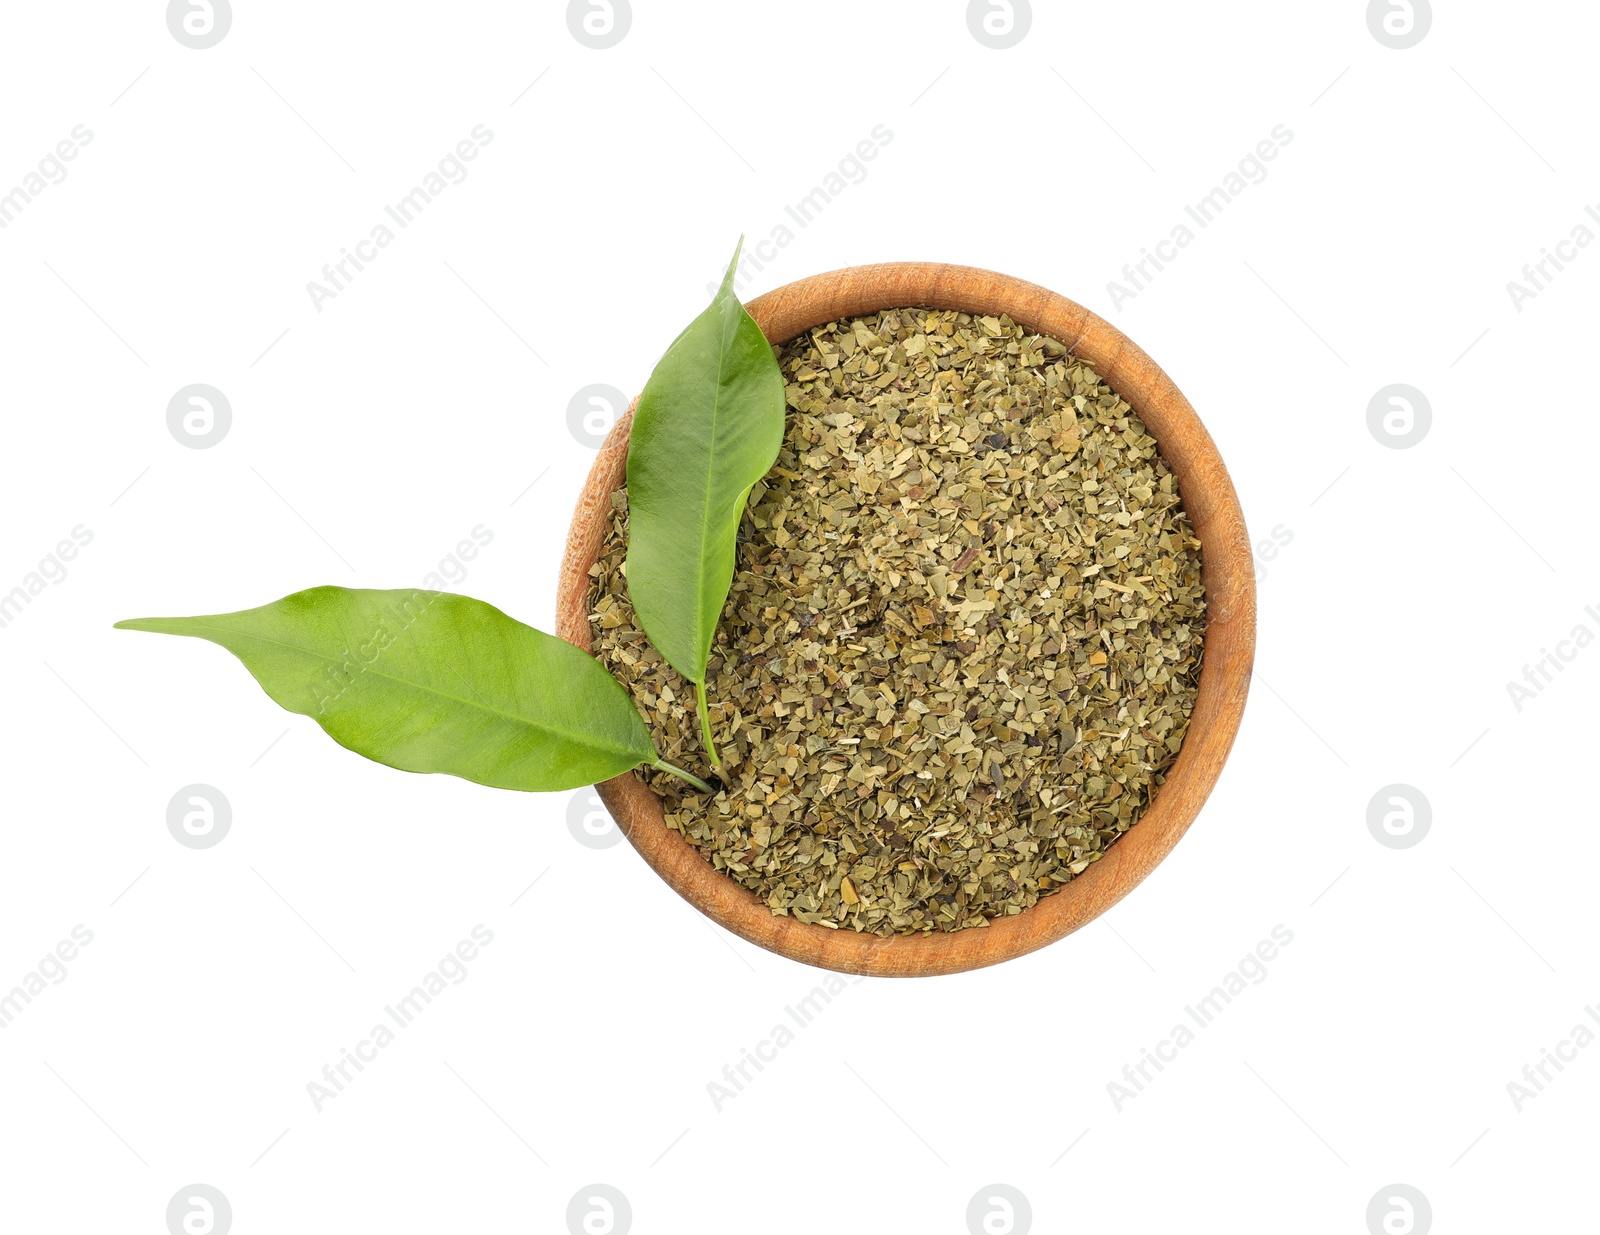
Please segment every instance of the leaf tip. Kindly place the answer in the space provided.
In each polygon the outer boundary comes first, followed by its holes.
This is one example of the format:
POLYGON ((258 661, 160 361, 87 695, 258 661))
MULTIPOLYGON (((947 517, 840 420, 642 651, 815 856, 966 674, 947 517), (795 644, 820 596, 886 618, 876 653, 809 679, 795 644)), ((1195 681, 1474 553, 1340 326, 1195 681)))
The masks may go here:
POLYGON ((172 628, 172 624, 182 619, 160 618, 137 618, 118 621, 113 624, 113 629, 141 631, 153 633, 176 633, 172 628))
POLYGON ((734 254, 727 269, 719 295, 728 293, 732 289, 745 237, 741 233, 734 254))

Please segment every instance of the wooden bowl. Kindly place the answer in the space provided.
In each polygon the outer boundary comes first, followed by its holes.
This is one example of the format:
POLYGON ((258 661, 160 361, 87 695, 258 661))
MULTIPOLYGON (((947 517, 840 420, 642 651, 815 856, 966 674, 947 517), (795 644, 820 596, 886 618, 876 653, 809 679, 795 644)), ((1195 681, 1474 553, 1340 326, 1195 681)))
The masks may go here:
MULTIPOLYGON (((927 263, 890 263, 840 270, 800 280, 756 298, 747 308, 770 342, 779 345, 818 325, 883 310, 914 307, 1008 316, 1025 327, 1061 341, 1090 364, 1139 414, 1177 478, 1187 512, 1202 544, 1207 617, 1197 702, 1179 756, 1146 814, 1081 875, 1019 914, 995 919, 987 928, 884 937, 775 916, 761 899, 715 868, 686 839, 666 826, 661 800, 636 774, 625 774, 596 787, 629 842, 673 889, 719 924, 753 943, 794 960, 842 972, 880 976, 917 976, 954 973, 1006 961, 1054 942, 1090 922, 1126 895, 1171 851, 1193 821, 1220 774, 1240 724, 1252 671, 1255 641, 1255 595, 1252 556, 1237 495, 1222 459, 1195 411, 1168 376, 1122 332, 1082 306, 1033 284, 979 269, 927 263)), ((586 651, 592 647, 587 605, 589 577, 611 517, 610 496, 624 484, 632 407, 600 449, 580 497, 567 542, 558 591, 557 633, 586 651)))

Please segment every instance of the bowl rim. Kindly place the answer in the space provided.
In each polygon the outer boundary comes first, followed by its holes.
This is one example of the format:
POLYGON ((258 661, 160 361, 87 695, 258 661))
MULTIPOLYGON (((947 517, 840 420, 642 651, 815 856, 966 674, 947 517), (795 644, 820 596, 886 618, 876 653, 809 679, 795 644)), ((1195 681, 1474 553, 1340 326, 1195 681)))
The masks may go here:
MULTIPOLYGON (((1140 819, 1079 876, 1028 908, 976 928, 884 937, 775 915, 762 899, 713 867, 689 841, 666 825, 661 799, 632 771, 595 786, 620 830, 656 873, 698 910, 747 941, 805 964, 847 973, 877 976, 927 976, 962 972, 1009 960, 1046 946, 1085 926, 1133 890, 1184 836, 1215 784, 1238 732, 1252 674, 1256 622, 1254 566, 1242 509, 1223 460, 1195 410, 1164 371, 1121 331, 1082 305, 1030 282, 976 268, 935 263, 896 262, 845 268, 801 279, 753 299, 746 307, 770 342, 779 345, 820 324, 888 309, 921 308, 1005 316, 1032 331, 1055 338, 1089 363, 1140 416, 1177 479, 1183 503, 1203 547, 1202 574, 1208 613, 1197 698, 1182 747, 1159 793, 1140 819)), ((633 411, 631 404, 603 442, 579 495, 559 575, 556 633, 587 652, 593 648, 586 593, 611 515, 610 497, 625 481, 626 454, 633 411)))

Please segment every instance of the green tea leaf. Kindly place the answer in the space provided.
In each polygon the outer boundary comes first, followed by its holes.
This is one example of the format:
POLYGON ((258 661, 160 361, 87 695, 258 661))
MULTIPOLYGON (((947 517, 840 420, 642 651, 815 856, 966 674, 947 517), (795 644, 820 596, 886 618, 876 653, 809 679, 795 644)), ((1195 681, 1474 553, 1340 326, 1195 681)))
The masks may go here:
POLYGON ((784 435, 784 385, 772 348, 734 293, 737 250, 715 300, 677 339, 655 368, 640 397, 632 428, 627 465, 629 528, 627 579, 633 607, 650 641, 673 668, 694 683, 703 685, 714 632, 732 581, 738 528, 749 491, 774 463, 784 435))
POLYGON ((335 741, 365 757, 405 771, 448 774, 493 787, 532 791, 568 789, 600 781, 658 759, 650 734, 626 692, 599 663, 574 646, 523 624, 490 605, 465 596, 414 589, 357 590, 328 586, 305 590, 259 608, 213 616, 119 621, 118 628, 206 638, 235 654, 280 707, 313 717, 335 741))

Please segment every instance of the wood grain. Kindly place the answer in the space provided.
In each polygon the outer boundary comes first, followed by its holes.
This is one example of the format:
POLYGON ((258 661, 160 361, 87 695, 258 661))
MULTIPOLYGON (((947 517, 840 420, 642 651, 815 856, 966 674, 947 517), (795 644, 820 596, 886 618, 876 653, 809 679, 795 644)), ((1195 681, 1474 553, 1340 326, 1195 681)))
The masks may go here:
MULTIPOLYGON (((1171 851, 1195 818, 1218 778, 1240 724, 1252 672, 1256 620, 1253 564, 1243 514, 1226 467, 1192 406, 1156 363, 1116 328, 1075 302, 1030 283, 974 268, 924 263, 893 263, 845 269, 803 279, 757 298, 747 307, 771 343, 780 344, 817 325, 887 309, 920 307, 999 315, 1060 341, 1093 366, 1140 415, 1176 475, 1187 511, 1202 543, 1207 622, 1197 702, 1181 751, 1156 799, 1140 820, 1081 875, 1028 909, 983 928, 887 938, 775 916, 759 898, 716 870, 682 836, 666 827, 661 801, 639 777, 630 773, 597 786, 603 801, 632 845, 672 888, 713 920, 751 942, 798 961, 844 972, 882 976, 924 976, 959 972, 998 963, 1041 948, 1084 926, 1124 897, 1171 851)), ((558 634, 587 651, 592 647, 587 608, 588 571, 597 559, 610 516, 610 497, 624 482, 632 406, 600 449, 580 497, 570 530, 558 588, 558 634)))

